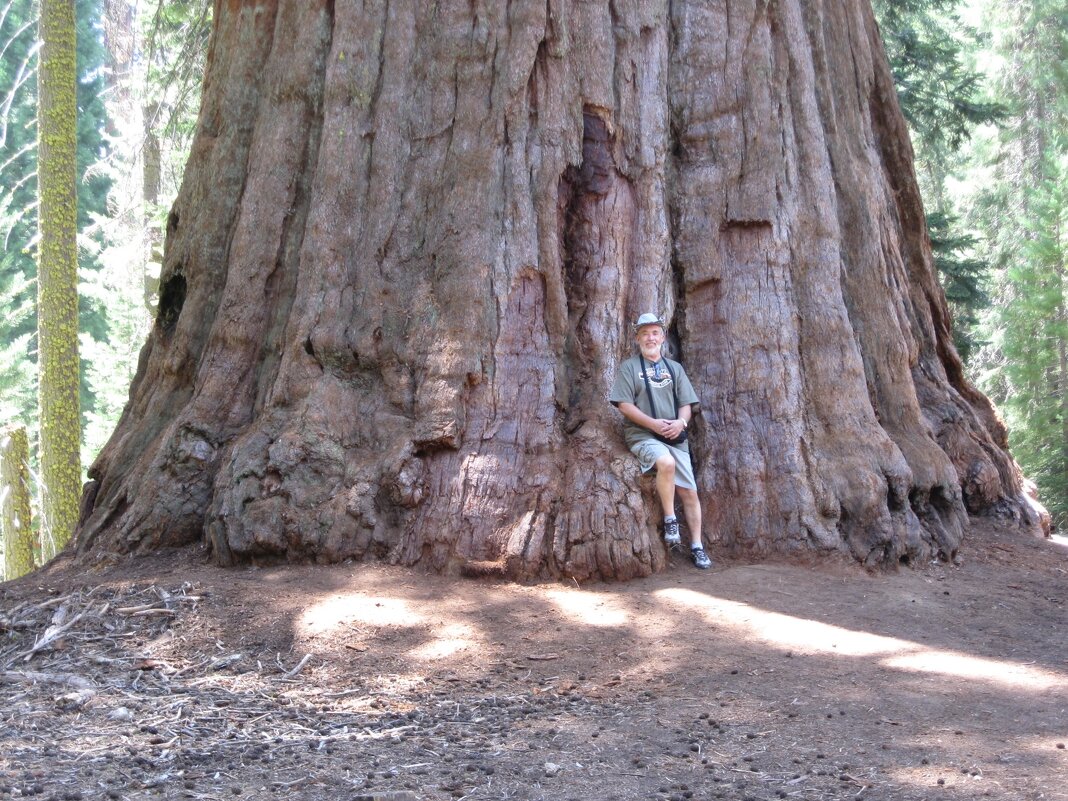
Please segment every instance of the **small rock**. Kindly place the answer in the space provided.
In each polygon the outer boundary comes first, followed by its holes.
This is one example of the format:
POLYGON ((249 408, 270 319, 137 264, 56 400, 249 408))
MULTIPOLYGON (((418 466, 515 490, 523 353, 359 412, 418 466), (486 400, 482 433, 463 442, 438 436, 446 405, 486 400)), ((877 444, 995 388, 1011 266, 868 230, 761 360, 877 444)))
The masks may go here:
POLYGON ((107 715, 108 719, 124 722, 128 722, 134 719, 133 713, 126 706, 120 706, 110 711, 107 715))
POLYGON ((547 762, 543 765, 544 773, 547 777, 554 777, 562 770, 561 766, 555 763, 547 762))

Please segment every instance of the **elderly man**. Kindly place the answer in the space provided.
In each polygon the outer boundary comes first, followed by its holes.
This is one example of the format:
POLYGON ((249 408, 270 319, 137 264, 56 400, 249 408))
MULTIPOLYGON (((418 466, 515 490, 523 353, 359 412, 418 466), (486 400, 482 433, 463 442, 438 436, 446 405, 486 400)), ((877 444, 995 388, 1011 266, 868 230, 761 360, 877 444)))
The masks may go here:
POLYGON ((700 403, 681 364, 664 357, 663 350, 666 334, 663 320, 653 313, 641 314, 634 326, 638 354, 626 359, 620 366, 608 400, 624 415, 624 434, 626 445, 639 460, 643 474, 656 468, 656 485, 664 516, 664 541, 670 548, 680 545, 681 539, 674 504, 676 491, 681 500, 691 538, 691 557, 696 567, 708 570, 712 563, 702 547, 702 514, 685 434, 693 412, 700 403))

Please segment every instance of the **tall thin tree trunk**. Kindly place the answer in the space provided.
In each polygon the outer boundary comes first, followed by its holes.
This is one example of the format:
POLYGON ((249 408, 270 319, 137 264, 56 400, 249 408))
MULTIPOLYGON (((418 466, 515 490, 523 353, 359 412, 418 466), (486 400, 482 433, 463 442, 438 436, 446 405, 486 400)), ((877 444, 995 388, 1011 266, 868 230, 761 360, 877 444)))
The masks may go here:
POLYGON ((615 367, 631 348, 630 321, 643 311, 662 311, 703 404, 691 438, 709 539, 748 553, 843 551, 870 565, 956 553, 969 510, 1021 515, 1020 480, 991 405, 964 380, 932 262, 908 139, 868 0, 592 2, 296 2, 218 3, 197 139, 167 230, 159 314, 119 429, 92 469, 94 497, 81 524, 80 547, 127 550, 207 539, 218 560, 382 558, 444 570, 491 567, 512 576, 626 577, 655 571, 666 563, 633 460, 622 447, 619 416, 605 400, 615 367))
POLYGON ((1059 324, 1056 328, 1058 364, 1057 365, 1056 396, 1061 427, 1061 440, 1060 444, 1061 462, 1059 470, 1064 480, 1063 486, 1068 486, 1068 275, 1065 268, 1065 248, 1068 244, 1064 239, 1061 218, 1064 210, 1058 209, 1054 230, 1052 236, 1058 252, 1056 259, 1054 274, 1057 281, 1060 300, 1057 315, 1059 324))
POLYGON ((29 484, 28 455, 28 440, 26 428, 19 426, 0 431, 0 527, 2 531, 4 550, 3 580, 12 580, 32 571, 34 567, 29 484))
POLYGON ((159 267, 163 242, 163 232, 157 218, 161 179, 161 153, 160 142, 155 130, 160 109, 159 103, 153 103, 141 109, 143 127, 142 196, 144 207, 145 254, 144 291, 145 304, 151 311, 155 311, 155 303, 159 290, 159 267))
POLYGON ((42 552, 44 560, 50 559, 71 538, 78 520, 78 507, 81 484, 77 269, 76 128, 76 36, 74 0, 41 0, 40 11, 41 48, 39 73, 38 154, 39 220, 38 313, 42 552))

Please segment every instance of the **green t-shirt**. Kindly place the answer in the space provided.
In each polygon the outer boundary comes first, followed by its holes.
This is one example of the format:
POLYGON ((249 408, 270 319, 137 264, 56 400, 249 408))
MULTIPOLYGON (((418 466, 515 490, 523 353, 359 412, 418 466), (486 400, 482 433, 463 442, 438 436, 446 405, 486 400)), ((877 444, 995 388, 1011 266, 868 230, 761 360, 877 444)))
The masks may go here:
MULTIPOLYGON (((675 408, 671 375, 665 367, 665 363, 669 364, 677 382, 677 390, 679 407, 699 404, 699 400, 681 364, 663 357, 657 364, 645 360, 649 383, 656 406, 657 418, 672 419, 675 408)), ((638 355, 625 360, 620 366, 610 393, 609 400, 614 406, 624 402, 634 403, 642 411, 652 417, 652 411, 641 370, 641 361, 638 355)), ((643 440, 655 438, 651 431, 624 418, 624 438, 628 448, 643 440)), ((688 450, 688 443, 683 443, 682 450, 688 450)))

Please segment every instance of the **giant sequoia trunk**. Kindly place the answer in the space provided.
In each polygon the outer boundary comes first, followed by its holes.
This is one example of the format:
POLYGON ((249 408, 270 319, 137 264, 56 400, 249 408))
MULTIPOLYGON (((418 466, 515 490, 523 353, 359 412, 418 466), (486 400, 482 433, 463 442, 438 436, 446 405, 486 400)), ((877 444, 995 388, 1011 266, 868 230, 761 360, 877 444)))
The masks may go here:
POLYGON ((907 136, 868 0, 496 0, 441 2, 219 0, 197 135, 182 190, 169 219, 160 310, 120 425, 92 469, 79 535, 79 549, 141 549, 207 539, 218 561, 264 558, 335 560, 374 557, 441 570, 491 566, 512 576, 629 577, 659 569, 666 561, 653 524, 658 509, 621 442, 620 419, 605 399, 616 365, 632 346, 628 322, 647 309, 663 311, 703 405, 691 438, 709 538, 746 552, 847 551, 869 565, 956 552, 969 512, 1023 515, 1019 479, 991 405, 964 380, 931 259, 907 136))

